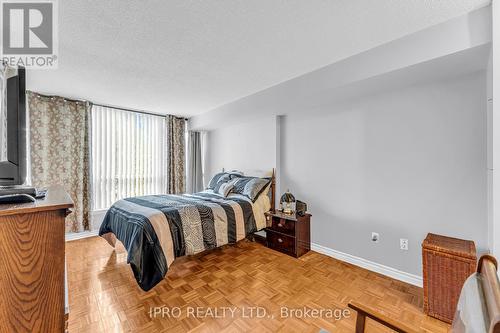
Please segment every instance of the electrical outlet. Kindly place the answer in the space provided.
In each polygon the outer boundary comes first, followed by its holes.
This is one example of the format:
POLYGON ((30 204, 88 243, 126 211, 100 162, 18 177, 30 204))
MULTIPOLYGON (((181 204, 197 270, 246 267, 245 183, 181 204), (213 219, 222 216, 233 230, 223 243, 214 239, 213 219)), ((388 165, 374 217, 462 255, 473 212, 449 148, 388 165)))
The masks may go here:
POLYGON ((400 241, 400 249, 403 250, 407 251, 408 249, 408 239, 405 239, 401 238, 400 241))
POLYGON ((379 241, 379 234, 375 232, 372 232, 372 234, 371 238, 372 242, 378 243, 379 241))

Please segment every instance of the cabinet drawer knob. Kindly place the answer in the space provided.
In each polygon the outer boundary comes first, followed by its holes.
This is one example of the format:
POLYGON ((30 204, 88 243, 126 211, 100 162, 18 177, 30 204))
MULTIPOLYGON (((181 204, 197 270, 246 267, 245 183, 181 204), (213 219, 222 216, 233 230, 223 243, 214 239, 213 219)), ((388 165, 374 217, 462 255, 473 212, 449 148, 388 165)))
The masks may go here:
POLYGON ((279 243, 282 243, 284 241, 280 238, 277 239, 279 243))

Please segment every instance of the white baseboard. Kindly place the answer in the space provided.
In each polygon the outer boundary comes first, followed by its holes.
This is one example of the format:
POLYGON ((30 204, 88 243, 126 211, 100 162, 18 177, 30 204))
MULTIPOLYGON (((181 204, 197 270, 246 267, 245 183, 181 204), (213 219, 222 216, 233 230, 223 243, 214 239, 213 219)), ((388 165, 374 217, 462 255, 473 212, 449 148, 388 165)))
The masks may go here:
POLYGON ((98 230, 93 230, 91 231, 87 231, 71 233, 66 233, 65 238, 65 242, 77 240, 85 238, 97 236, 98 234, 98 230))
POLYGON ((103 210, 93 211, 90 212, 90 228, 93 230, 80 232, 70 233, 66 233, 65 237, 65 241, 70 241, 77 240, 90 237, 97 236, 102 222, 106 214, 107 209, 103 210))
POLYGON ((103 209, 105 210, 100 210, 92 211, 90 217, 91 217, 91 221, 90 226, 92 230, 99 230, 100 227, 107 212, 107 209, 103 209))
POLYGON ((387 266, 370 261, 365 259, 341 252, 318 244, 312 243, 311 248, 312 250, 331 257, 366 269, 404 282, 410 284, 420 287, 423 287, 423 282, 422 277, 395 269, 387 266))

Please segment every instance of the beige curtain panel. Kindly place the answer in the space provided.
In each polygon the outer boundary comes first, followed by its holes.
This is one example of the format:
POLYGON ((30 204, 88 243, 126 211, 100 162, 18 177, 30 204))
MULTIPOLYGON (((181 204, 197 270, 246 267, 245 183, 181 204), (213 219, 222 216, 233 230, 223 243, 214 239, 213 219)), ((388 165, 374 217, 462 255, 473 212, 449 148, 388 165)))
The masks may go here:
POLYGON ((188 135, 188 151, 187 170, 186 193, 195 193, 200 192, 204 189, 203 182, 202 159, 202 146, 201 139, 202 133, 194 131, 190 131, 188 135))
POLYGON ((185 132, 186 122, 184 118, 179 118, 168 114, 167 119, 167 187, 167 193, 172 194, 180 194, 185 192, 185 132))
POLYGON ((66 218, 66 232, 77 232, 89 229, 90 195, 89 128, 90 106, 89 102, 67 100, 61 97, 48 97, 28 91, 28 99, 30 123, 31 175, 33 185, 41 188, 56 185, 62 185, 73 199, 75 206, 73 212, 66 218))

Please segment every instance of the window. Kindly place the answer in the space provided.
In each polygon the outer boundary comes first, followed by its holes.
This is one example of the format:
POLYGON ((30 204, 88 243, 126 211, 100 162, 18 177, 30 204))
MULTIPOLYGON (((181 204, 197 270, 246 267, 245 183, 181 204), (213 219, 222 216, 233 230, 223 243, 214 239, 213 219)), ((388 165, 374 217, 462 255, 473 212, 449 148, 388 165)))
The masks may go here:
POLYGON ((93 205, 93 210, 100 210, 109 208, 115 201, 127 197, 165 193, 166 183, 166 130, 165 117, 127 111, 102 106, 92 105, 91 143, 92 159, 93 205))

